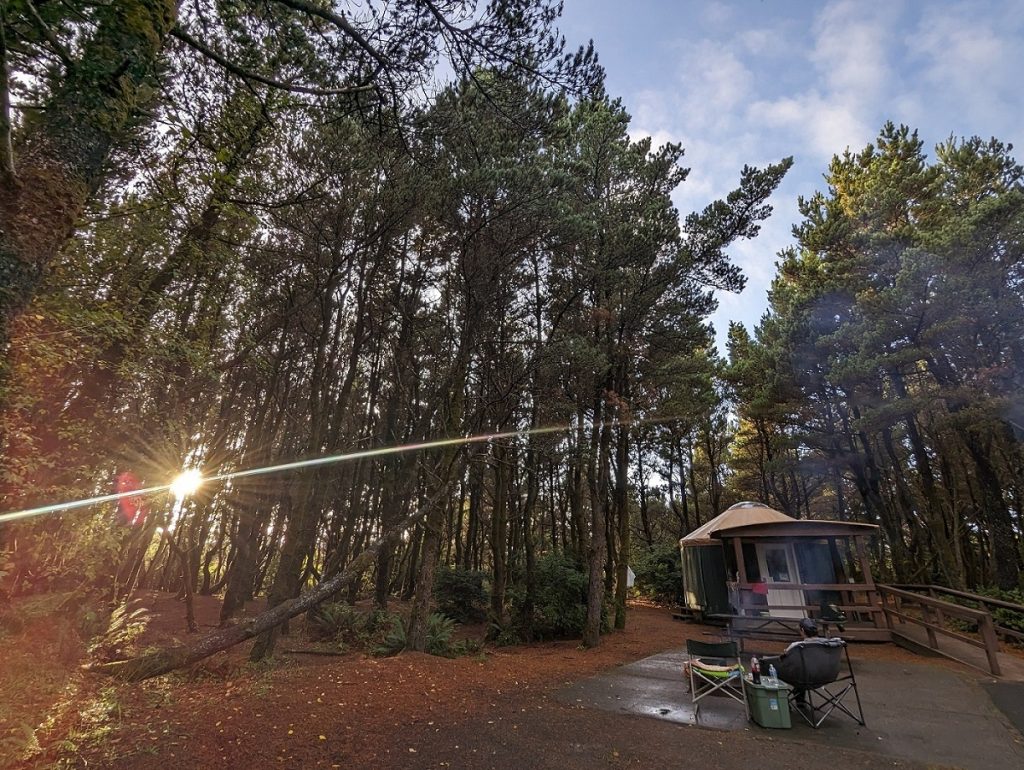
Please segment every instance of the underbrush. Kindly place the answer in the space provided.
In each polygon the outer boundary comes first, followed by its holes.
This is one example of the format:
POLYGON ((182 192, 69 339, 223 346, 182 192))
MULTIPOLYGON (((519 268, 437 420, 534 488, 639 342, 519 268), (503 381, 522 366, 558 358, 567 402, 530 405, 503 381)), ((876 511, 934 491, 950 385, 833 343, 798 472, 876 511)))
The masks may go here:
MULTIPOLYGON (((363 611, 344 603, 323 604, 311 614, 308 625, 311 638, 316 641, 327 642, 340 651, 359 650, 382 656, 397 654, 408 647, 406 623, 399 614, 376 610, 363 611)), ((452 641, 457 622, 440 612, 429 615, 427 626, 426 652, 433 655, 452 657, 478 652, 481 646, 473 640, 452 641)))
POLYGON ((45 734, 53 718, 75 691, 74 669, 85 653, 86 644, 105 620, 105 612, 93 595, 75 591, 18 597, 0 608, 0 642, 4 649, 0 664, 0 767, 12 767, 40 753, 40 736, 45 734))
MULTIPOLYGON (((550 553, 537 560, 532 608, 528 606, 529 598, 524 584, 516 584, 507 591, 511 619, 504 625, 491 625, 490 638, 498 645, 512 645, 528 641, 582 638, 586 620, 588 580, 588 574, 569 557, 560 553, 550 553)), ((601 631, 610 630, 607 600, 602 606, 601 631)))
POLYGON ((678 547, 673 544, 654 545, 651 549, 644 549, 634 556, 631 566, 635 574, 634 593, 639 596, 661 604, 683 604, 682 590, 681 555, 678 547))
MULTIPOLYGON (((943 597, 961 605, 990 612, 996 625, 1020 633, 1024 633, 1024 612, 1000 607, 994 607, 959 597, 943 597)), ((1016 604, 1024 605, 1024 591, 1018 589, 1006 590, 993 587, 974 589, 975 593, 986 597, 1016 604)), ((947 622, 958 630, 974 633, 978 631, 978 623, 955 618, 951 618, 947 622)), ((1009 638, 1008 641, 1019 646, 1024 645, 1024 641, 1009 638)))
POLYGON ((434 595, 440 613, 459 623, 471 623, 480 622, 486 619, 487 596, 484 586, 485 576, 483 572, 458 568, 446 568, 439 569, 435 582, 434 595))

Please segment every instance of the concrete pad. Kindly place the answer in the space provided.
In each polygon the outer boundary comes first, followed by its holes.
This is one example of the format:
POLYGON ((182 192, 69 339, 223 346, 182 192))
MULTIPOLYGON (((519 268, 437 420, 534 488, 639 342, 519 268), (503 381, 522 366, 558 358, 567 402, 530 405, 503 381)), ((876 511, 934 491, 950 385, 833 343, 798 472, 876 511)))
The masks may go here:
POLYGON ((715 729, 744 729, 747 725, 746 713, 742 704, 726 696, 711 697, 701 702, 701 709, 695 710, 689 696, 688 687, 682 676, 682 667, 686 654, 678 651, 659 654, 615 669, 599 676, 580 681, 558 692, 555 697, 559 701, 573 705, 584 705, 610 711, 653 717, 680 724, 698 725, 715 729))
MULTIPOLYGON (((1024 767, 1024 741, 976 678, 924 663, 908 664, 853 658, 867 728, 836 712, 816 731, 794 713, 792 730, 764 730, 765 734, 780 740, 811 741, 829 747, 844 747, 941 766, 983 770, 1024 767)), ((563 703, 656 718, 665 721, 727 730, 763 728, 747 722, 742 705, 724 697, 707 698, 696 715, 681 670, 686 653, 675 649, 576 683, 555 695, 563 703)), ((844 703, 853 704, 851 691, 844 703)), ((1021 693, 1008 694, 1014 702, 1021 693)))

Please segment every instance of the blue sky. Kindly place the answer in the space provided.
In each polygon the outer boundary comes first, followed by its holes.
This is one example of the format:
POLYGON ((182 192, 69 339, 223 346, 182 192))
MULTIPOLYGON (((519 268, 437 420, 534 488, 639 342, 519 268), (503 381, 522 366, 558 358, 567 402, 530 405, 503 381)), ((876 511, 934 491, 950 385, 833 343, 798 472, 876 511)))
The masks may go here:
POLYGON ((778 251, 792 243, 791 227, 799 218, 795 199, 824 187, 822 176, 831 157, 847 148, 862 149, 887 119, 917 128, 928 149, 951 135, 993 137, 1015 144, 1017 159, 1024 158, 1024 0, 997 0, 962 2, 899 0, 835 0, 828 2, 769 0, 566 0, 561 28, 572 45, 593 39, 607 73, 608 93, 620 97, 633 118, 632 135, 683 143, 691 173, 674 198, 683 215, 732 190, 743 164, 762 165, 792 154, 796 163, 772 199, 775 211, 757 240, 736 245, 730 253, 749 278, 742 295, 720 295, 720 310, 712 317, 721 347, 729 320, 741 320, 752 330, 764 311, 778 251))

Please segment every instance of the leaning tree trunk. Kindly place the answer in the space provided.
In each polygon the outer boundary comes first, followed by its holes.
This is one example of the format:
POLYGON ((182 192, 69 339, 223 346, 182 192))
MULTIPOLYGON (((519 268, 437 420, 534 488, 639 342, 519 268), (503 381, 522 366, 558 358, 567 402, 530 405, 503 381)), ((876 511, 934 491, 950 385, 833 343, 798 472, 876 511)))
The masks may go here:
POLYGON ((402 533, 420 521, 441 499, 441 494, 435 496, 422 507, 385 532, 380 539, 367 547, 340 572, 322 581, 296 598, 284 602, 244 622, 217 630, 188 645, 178 645, 127 660, 87 665, 85 670, 129 681, 139 681, 166 673, 195 663, 274 628, 329 598, 347 586, 349 582, 372 564, 381 548, 385 546, 393 547, 402 533))

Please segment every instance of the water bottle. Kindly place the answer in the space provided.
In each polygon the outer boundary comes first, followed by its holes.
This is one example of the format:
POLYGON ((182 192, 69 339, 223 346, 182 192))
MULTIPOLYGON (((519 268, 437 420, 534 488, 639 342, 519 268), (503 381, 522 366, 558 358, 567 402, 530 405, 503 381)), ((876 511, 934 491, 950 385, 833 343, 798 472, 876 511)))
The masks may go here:
POLYGON ((778 685, 777 672, 773 664, 769 664, 768 676, 769 675, 768 687, 775 689, 777 689, 778 685))

